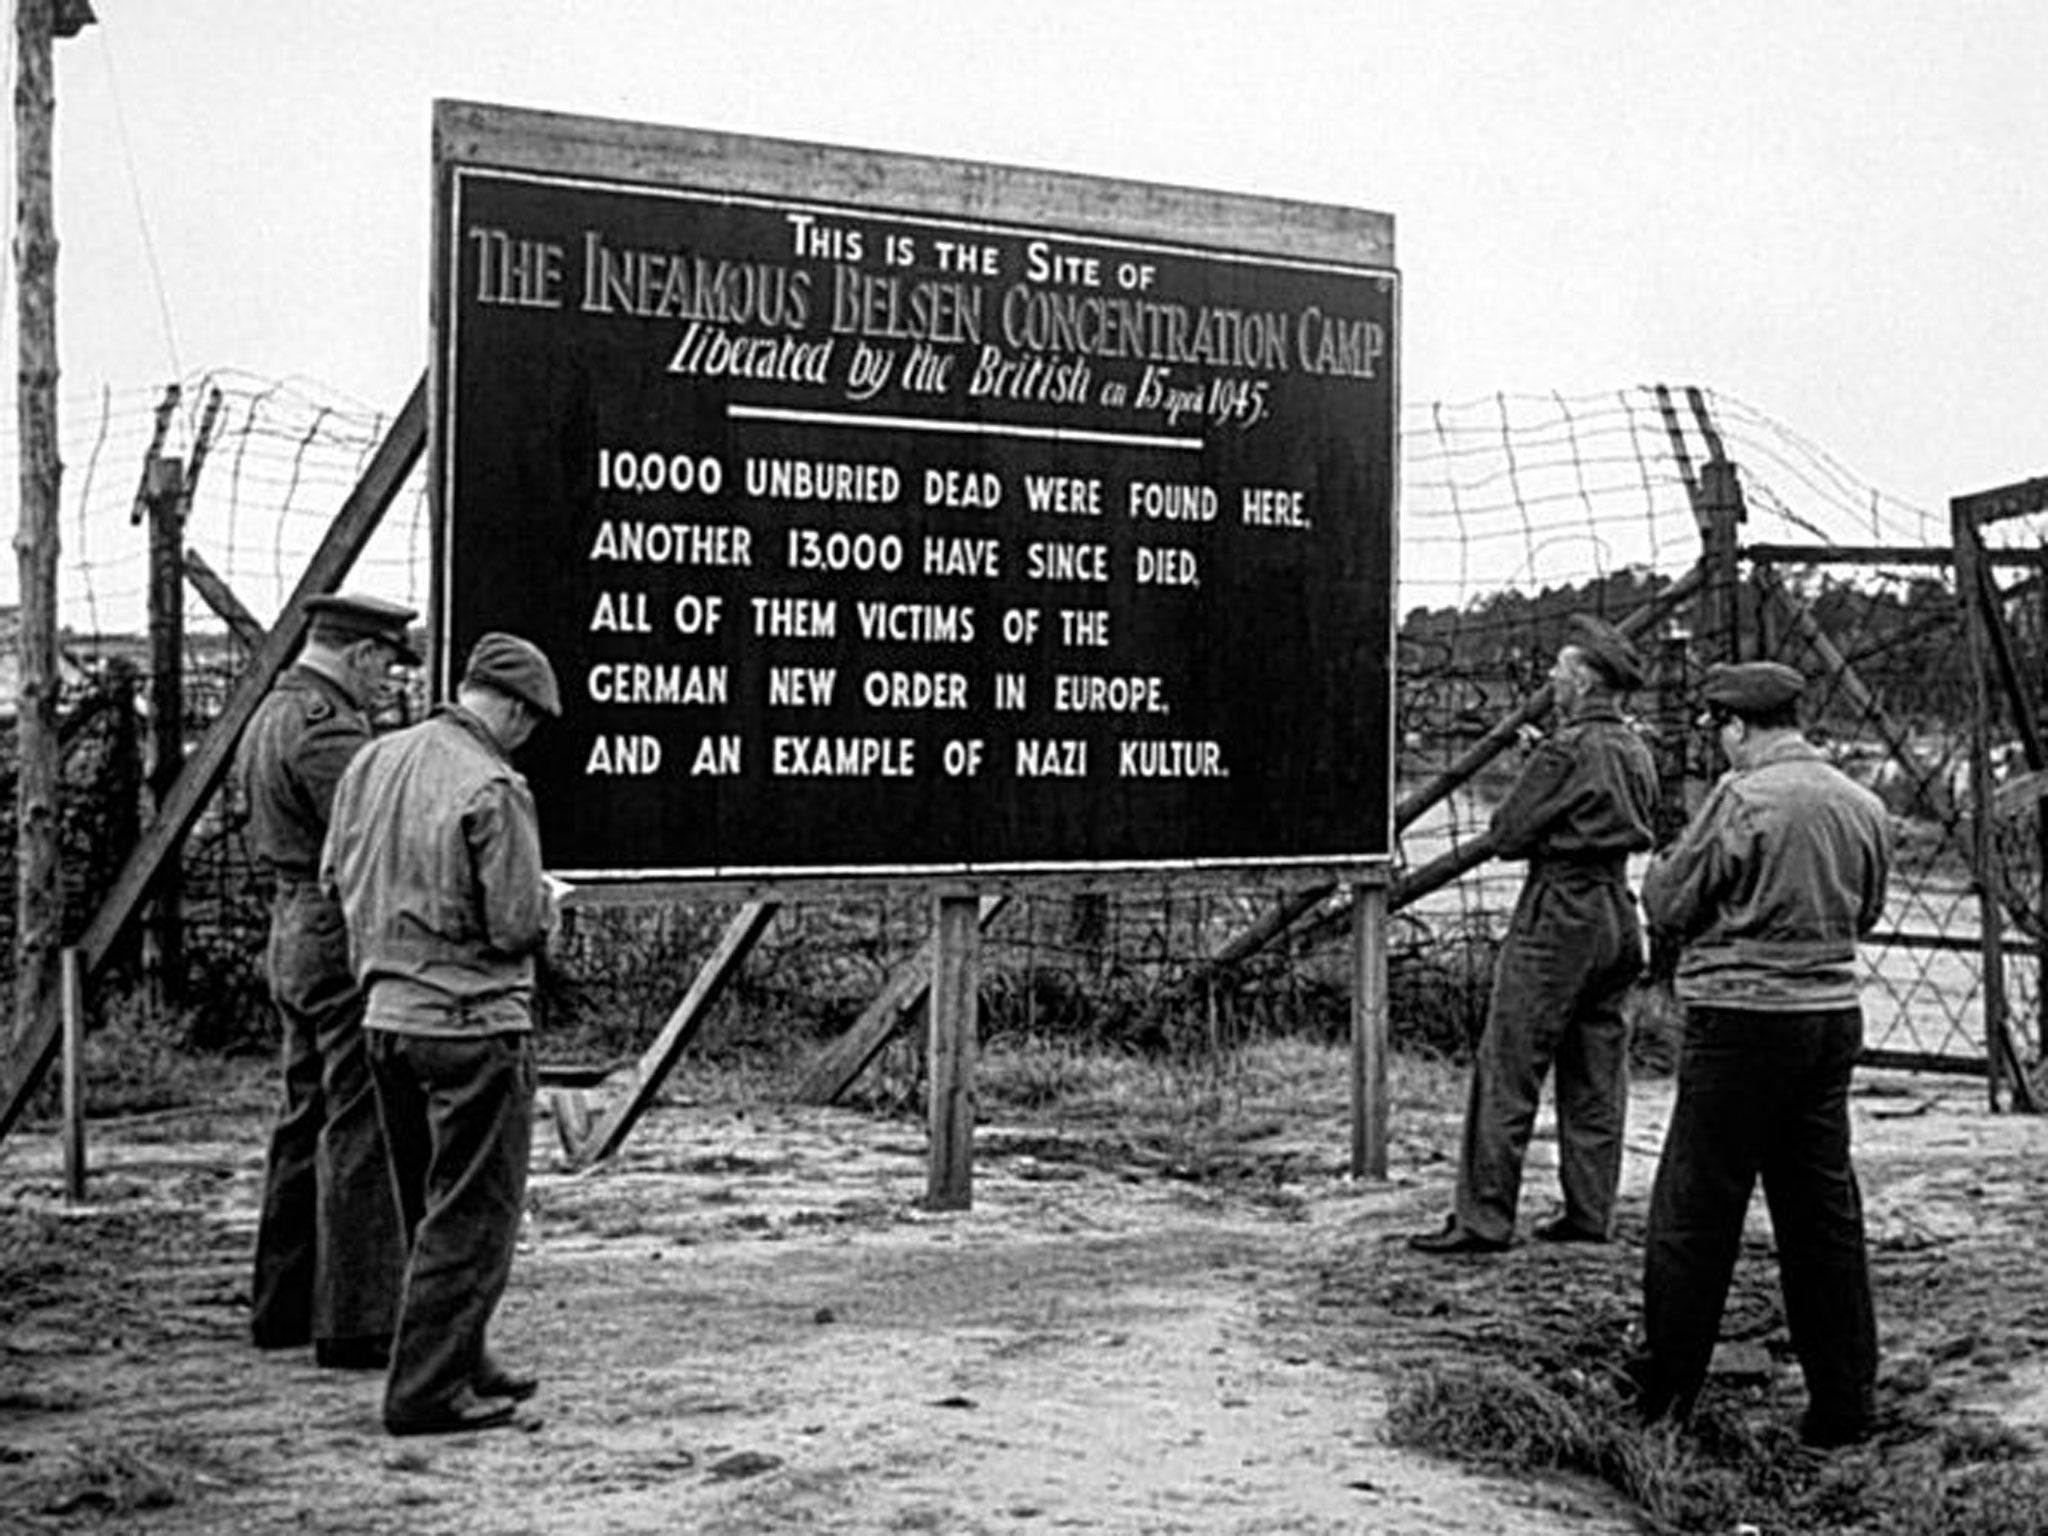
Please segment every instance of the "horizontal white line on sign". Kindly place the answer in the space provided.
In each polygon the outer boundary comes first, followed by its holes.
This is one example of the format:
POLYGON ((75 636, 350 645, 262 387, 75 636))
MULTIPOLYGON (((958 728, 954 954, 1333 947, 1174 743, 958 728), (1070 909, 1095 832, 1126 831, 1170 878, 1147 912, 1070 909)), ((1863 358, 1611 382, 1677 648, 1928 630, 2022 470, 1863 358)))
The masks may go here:
POLYGON ((735 404, 728 405, 728 413, 732 418, 795 422, 828 426, 1094 442, 1185 451, 1201 451, 1205 445, 1202 438, 1154 436, 1054 427, 820 411, 735 404))

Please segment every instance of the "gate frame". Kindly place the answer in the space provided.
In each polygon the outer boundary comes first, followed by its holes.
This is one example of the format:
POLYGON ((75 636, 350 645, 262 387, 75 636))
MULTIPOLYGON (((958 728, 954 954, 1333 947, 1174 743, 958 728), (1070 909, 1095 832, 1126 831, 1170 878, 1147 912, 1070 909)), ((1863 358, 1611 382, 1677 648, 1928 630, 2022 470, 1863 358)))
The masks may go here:
MULTIPOLYGON (((1709 456, 1696 477, 1669 389, 1658 385, 1657 393, 1674 454, 1699 524, 1705 582, 1703 640, 1721 639, 1726 661, 1767 658, 1777 623, 1789 623, 1875 724, 1889 755, 1927 789, 1937 814, 1953 828, 1959 814, 1944 784, 1924 772, 1905 735, 1888 717, 1851 662, 1775 581, 1776 565, 1914 565, 1952 569, 1962 641, 1969 647, 1977 694, 1971 714, 1969 826, 1963 830, 1979 912, 1979 943, 1919 938, 1912 946, 1980 952, 1984 1025, 1984 1060, 1866 1049, 1860 1058, 1865 1064, 1921 1070, 1983 1071, 1991 1110, 2037 1111, 2042 1106, 2013 1035, 2005 982, 2004 912, 1991 869, 1986 797, 1991 785, 1989 662, 1994 661, 2031 770, 2044 767, 2041 735, 2017 665, 1992 568, 2003 563, 2031 566, 2048 586, 2048 552, 1988 551, 1982 538, 1985 523, 2048 509, 2048 477, 1951 501, 1951 548, 1743 543, 1740 530, 1747 512, 1737 468, 1727 459, 1700 390, 1686 392, 1709 456), (1742 563, 1749 564, 1749 582, 1741 581, 1742 563)), ((2048 892, 2037 918, 2039 973, 2048 978, 2048 892)), ((2039 987, 2041 1051, 2048 1055, 2048 988, 2039 987)), ((2040 854, 2048 866, 2048 828, 2043 828, 2040 854)), ((1904 948, 1907 935, 1891 934, 1885 942, 1904 948)))
MULTIPOLYGON (((1883 941, 1892 946, 1978 951, 1984 1026, 1983 1060, 1928 1053, 1865 1049, 1860 1058, 1866 1065, 1984 1073, 1989 1107, 2034 1112, 2042 1108, 2013 1033, 2005 985, 2002 910, 1991 883, 1984 795, 1991 782, 1986 659, 1996 656, 2031 767, 2040 767, 2041 744, 2002 620, 1992 566, 2019 563, 2048 571, 2048 555, 1986 551, 1981 523, 2037 510, 2048 503, 2048 478, 1952 502, 1952 547, 1855 546, 1743 543, 1738 526, 1747 519, 1739 476, 1725 458, 1699 390, 1687 391, 1711 457, 1695 482, 1667 391, 1660 385, 1658 395, 1700 526, 1707 577, 1709 633, 1726 634, 1726 660, 1739 661, 1769 657, 1777 624, 1790 624, 1874 723, 1889 755, 1925 788, 1944 823, 1958 827, 1958 811, 1943 784, 1925 772, 1904 732, 1891 722, 1850 661, 1775 581, 1779 563, 1844 566, 1899 565, 1949 568, 1958 594, 1958 623, 1971 654, 1978 695, 1971 713, 1971 790, 1968 826, 1962 830, 1979 912, 1978 943, 1890 934, 1883 941), (1749 581, 1742 584, 1739 565, 1749 565, 1749 581), (1745 597, 1754 602, 1744 621, 1745 597)), ((2044 999, 2041 1037, 2048 1050, 2048 999, 2044 999)), ((2048 941, 2036 960, 2048 976, 2048 941)))
MULTIPOLYGON (((2034 575, 2020 585, 2048 590, 2048 551, 1994 551, 1987 546, 1984 530, 1993 523, 2048 510, 2048 476, 2011 485, 1951 499, 1950 510, 1958 607, 1975 693, 1970 758, 1973 873, 1980 902, 1987 1026, 1995 1003, 2001 1036, 2011 1048, 2009 1003, 2004 990, 2007 918, 2032 927, 2037 979, 2048 980, 2048 879, 2043 879, 2031 913, 2010 911, 1993 859, 1989 800, 1994 787, 1992 721, 1996 704, 2003 701, 2031 774, 2047 768, 2041 727, 2005 617, 2005 605, 2018 592, 1999 589, 1995 569, 2002 564, 2032 567, 2034 575)), ((2036 1108, 2034 1086, 2014 1051, 2011 1088, 2017 1107, 2036 1108)), ((2048 1055, 2048 986, 2037 985, 2036 1037, 2041 1054, 2048 1055)), ((2037 815, 2037 866, 2048 871, 2048 825, 2037 815)), ((1997 1110, 2003 1082, 1996 1057, 1990 1073, 1991 1107, 1997 1110)))

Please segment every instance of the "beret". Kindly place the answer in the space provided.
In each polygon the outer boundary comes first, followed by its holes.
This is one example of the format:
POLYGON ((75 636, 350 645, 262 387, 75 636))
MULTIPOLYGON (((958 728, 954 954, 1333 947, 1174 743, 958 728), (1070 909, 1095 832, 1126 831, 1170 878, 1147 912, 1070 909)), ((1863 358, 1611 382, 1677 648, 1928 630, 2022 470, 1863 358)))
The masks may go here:
POLYGON ((1716 664, 1709 669, 1702 691, 1704 702, 1746 717, 1767 714, 1797 700, 1803 691, 1805 679, 1796 669, 1778 662, 1761 661, 1738 664, 1716 664))
POLYGON ((1630 691, 1641 687, 1646 677, 1641 656, 1629 640, 1613 625, 1590 614, 1580 613, 1571 616, 1566 643, 1578 649, 1606 678, 1610 686, 1623 691, 1630 691))
POLYGON ((505 632, 489 632, 480 637, 469 654, 462 682, 484 685, 519 699, 548 716, 559 717, 563 711, 555 673, 545 654, 532 642, 505 632))
POLYGON ((418 617, 417 610, 373 597, 353 594, 327 594, 310 597, 304 605, 313 635, 328 642, 347 643, 364 637, 381 641, 395 648, 404 665, 420 666, 423 658, 408 628, 418 617))

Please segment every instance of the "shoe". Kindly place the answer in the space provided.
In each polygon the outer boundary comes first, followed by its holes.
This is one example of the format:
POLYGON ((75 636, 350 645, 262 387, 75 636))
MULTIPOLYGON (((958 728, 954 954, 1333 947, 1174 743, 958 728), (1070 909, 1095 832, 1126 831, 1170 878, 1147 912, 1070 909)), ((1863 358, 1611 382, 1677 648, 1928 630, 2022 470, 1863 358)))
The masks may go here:
POLYGON ((385 1427, 392 1436, 415 1436, 463 1433, 503 1428, 517 1427, 516 1409, 511 1401, 485 1399, 466 1389, 453 1402, 434 1412, 418 1415, 385 1415, 385 1427))
POLYGON ((390 1339, 380 1336, 359 1336, 315 1341, 314 1349, 315 1364, 324 1369, 351 1371, 385 1370, 389 1363, 390 1339))
POLYGON ((1619 1386, 1630 1419, 1638 1429, 1650 1429, 1669 1424, 1683 1426, 1689 1422, 1697 1391, 1683 1394, 1666 1384, 1649 1355, 1638 1353, 1625 1361, 1621 1368, 1619 1386))
POLYGON ((508 1369, 491 1357, 486 1356, 483 1364, 471 1380, 471 1390, 479 1397, 520 1402, 532 1397, 539 1388, 538 1376, 508 1369))
POLYGON ((1810 1448, 1823 1450, 1836 1449, 1858 1444, 1870 1438, 1874 1428, 1868 1416, 1846 1419, 1817 1413, 1809 1408, 1800 1419, 1798 1432, 1801 1442, 1810 1448))
POLYGON ((1610 1241, 1608 1234, 1582 1227, 1574 1223, 1567 1216, 1560 1215, 1533 1225, 1532 1236, 1539 1242, 1555 1244, 1573 1243, 1602 1244, 1610 1241))
POLYGON ((1407 1240, 1408 1248, 1418 1252, 1433 1255, 1490 1254, 1504 1252, 1511 1246, 1510 1241, 1487 1238, 1463 1229, 1452 1216, 1439 1231, 1412 1235, 1407 1240))

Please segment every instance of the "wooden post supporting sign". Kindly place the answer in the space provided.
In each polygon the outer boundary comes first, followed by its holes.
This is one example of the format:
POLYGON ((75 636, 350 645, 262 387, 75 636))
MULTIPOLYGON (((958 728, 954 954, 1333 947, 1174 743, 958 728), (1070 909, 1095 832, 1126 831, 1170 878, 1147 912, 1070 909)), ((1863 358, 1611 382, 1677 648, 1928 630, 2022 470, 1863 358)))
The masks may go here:
POLYGON ((1383 1181, 1388 1175, 1389 1104, 1386 924, 1388 915, 1388 891, 1383 881, 1375 880, 1353 886, 1352 1010, 1351 1175, 1383 1181))
POLYGON ((930 994, 929 1108, 930 1162, 927 1205, 934 1210, 965 1210, 972 1204, 973 1079, 976 1053, 980 946, 979 904, 974 896, 948 893, 935 898, 934 966, 930 994))

